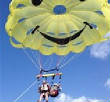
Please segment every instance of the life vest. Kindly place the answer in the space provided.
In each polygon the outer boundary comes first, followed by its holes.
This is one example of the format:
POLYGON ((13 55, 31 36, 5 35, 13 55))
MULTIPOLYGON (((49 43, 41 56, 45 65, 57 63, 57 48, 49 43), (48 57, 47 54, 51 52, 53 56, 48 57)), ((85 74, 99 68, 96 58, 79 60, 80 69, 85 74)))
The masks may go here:
POLYGON ((43 91, 48 91, 49 89, 49 85, 47 84, 43 84, 43 86, 42 84, 40 88, 41 90, 42 91, 45 90, 43 91))

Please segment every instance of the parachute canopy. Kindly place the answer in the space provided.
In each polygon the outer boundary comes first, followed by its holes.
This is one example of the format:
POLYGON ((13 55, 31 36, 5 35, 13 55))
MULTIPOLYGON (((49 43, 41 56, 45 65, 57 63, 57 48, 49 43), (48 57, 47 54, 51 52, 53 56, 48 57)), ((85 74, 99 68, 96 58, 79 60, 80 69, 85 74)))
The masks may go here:
MULTIPOLYGON (((106 3, 107 4, 103 5, 102 10, 104 12, 104 16, 105 16, 107 21, 108 21, 109 24, 110 20, 110 4, 106 3)), ((110 24, 109 26, 109 32, 110 30, 110 24)))
POLYGON ((6 24, 6 29, 10 37, 10 41, 13 46, 19 48, 24 48, 22 47, 29 48, 35 50, 39 50, 42 54, 47 55, 51 55, 49 54, 55 53, 59 55, 65 55, 71 52, 79 53, 83 51, 86 47, 96 43, 99 42, 106 40, 104 37, 109 30, 109 23, 108 22, 110 17, 105 17, 105 15, 106 11, 102 9, 103 7, 107 2, 106 0, 12 0, 11 4, 10 5, 10 14, 8 18, 8 20, 6 24))

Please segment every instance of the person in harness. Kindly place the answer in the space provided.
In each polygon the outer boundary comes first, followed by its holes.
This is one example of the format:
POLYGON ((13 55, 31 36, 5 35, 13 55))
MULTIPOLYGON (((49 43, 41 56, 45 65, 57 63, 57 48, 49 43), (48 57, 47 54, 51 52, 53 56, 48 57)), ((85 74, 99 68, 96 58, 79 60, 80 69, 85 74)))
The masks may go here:
POLYGON ((41 102, 43 98, 47 101, 45 102, 48 102, 49 93, 50 91, 50 87, 49 82, 48 84, 45 80, 41 83, 43 84, 39 87, 40 99, 39 98, 38 102, 41 102))
POLYGON ((58 96, 60 91, 61 91, 61 85, 56 83, 54 83, 51 87, 49 96, 50 95, 52 97, 57 97, 58 96))

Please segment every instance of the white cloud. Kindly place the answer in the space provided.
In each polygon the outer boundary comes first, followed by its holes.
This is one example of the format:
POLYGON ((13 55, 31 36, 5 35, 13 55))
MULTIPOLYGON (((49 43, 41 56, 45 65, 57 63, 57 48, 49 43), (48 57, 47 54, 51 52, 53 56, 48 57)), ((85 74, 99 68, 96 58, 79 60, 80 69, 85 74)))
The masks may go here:
POLYGON ((104 59, 109 56, 107 55, 110 55, 110 40, 107 41, 102 43, 100 43, 96 44, 91 47, 90 52, 90 53, 93 57, 98 58, 104 59))
POLYGON ((63 93, 61 94, 60 95, 60 96, 53 101, 56 102, 104 102, 104 100, 93 99, 87 98, 84 96, 77 98, 73 98, 68 95, 67 95, 63 93))
POLYGON ((110 88, 110 78, 106 81, 105 85, 106 87, 110 88))
POLYGON ((110 32, 108 32, 104 37, 108 39, 110 39, 110 32))

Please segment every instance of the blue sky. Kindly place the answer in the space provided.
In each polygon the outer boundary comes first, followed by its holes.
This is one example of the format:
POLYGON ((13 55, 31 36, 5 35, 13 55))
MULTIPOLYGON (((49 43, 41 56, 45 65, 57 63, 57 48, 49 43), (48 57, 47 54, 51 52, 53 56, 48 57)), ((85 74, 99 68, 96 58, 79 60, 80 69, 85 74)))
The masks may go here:
MULTIPOLYGON (((70 96, 72 100, 82 97, 85 98, 93 99, 102 100, 108 99, 110 97, 109 93, 110 89, 105 85, 107 81, 110 77, 110 51, 108 51, 108 48, 110 48, 110 44, 109 42, 105 42, 105 43, 100 44, 90 47, 89 47, 79 56, 74 59, 61 70, 63 73, 62 85, 63 91, 62 89, 63 96, 68 95, 64 97, 68 97, 70 96), (107 49, 103 51, 100 50, 104 48, 104 49, 107 49)), ((36 80, 35 76, 39 71, 31 62, 21 49, 17 49, 11 46, 10 41, 9 43, 9 38, 5 30, 5 23, 7 19, 7 17, 9 13, 8 6, 11 0, 1 0, 0 5, 0 102, 12 102, 28 87, 36 80)), ((36 100, 40 97, 37 93, 37 84, 36 84, 22 97, 16 102, 36 102, 36 100)), ((70 54, 69 56, 68 54, 68 58, 73 55, 74 54, 70 54)), ((82 102, 84 101, 79 101, 82 102)))

